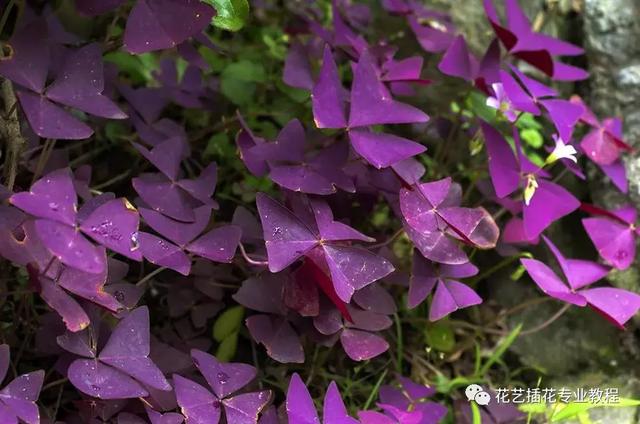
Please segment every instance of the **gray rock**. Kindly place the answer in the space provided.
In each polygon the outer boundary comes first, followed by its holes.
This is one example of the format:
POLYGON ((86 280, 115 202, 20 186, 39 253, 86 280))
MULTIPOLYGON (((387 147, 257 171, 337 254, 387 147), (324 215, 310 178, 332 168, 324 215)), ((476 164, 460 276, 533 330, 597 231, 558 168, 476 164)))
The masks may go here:
MULTIPOLYGON (((543 330, 518 337, 509 350, 518 355, 523 364, 537 370, 544 375, 560 376, 578 372, 587 368, 609 367, 613 363, 623 363, 625 353, 620 350, 620 332, 600 316, 588 308, 572 307, 569 311, 543 330)), ((491 297, 506 307, 512 307, 525 301, 539 296, 539 291, 526 275, 517 282, 504 277, 496 278, 491 282, 492 292, 491 297)), ((508 320, 509 327, 513 329, 518 323, 523 323, 523 330, 532 329, 542 324, 555 314, 561 306, 558 302, 547 302, 525 309, 520 313, 512 315, 508 320)))
MULTIPOLYGON (((591 310, 576 307, 572 309, 544 330, 531 334, 524 335, 517 340, 512 347, 512 351, 518 354, 522 362, 548 375, 564 375, 588 367, 602 367, 616 361, 620 354, 618 347, 619 343, 616 330, 591 310)), ((533 308, 510 320, 514 324, 522 321, 524 330, 537 327, 554 315, 559 308, 558 304, 544 304, 533 308)))
MULTIPOLYGON (((494 33, 490 26, 486 17, 482 1, 478 0, 428 0, 427 4, 436 9, 444 11, 450 14, 455 24, 464 35, 467 42, 475 53, 480 54, 484 53, 491 40, 494 38, 494 33)), ((532 22, 534 22, 536 17, 543 8, 545 4, 546 0, 530 0, 520 3, 532 22)), ((545 22, 544 28, 544 32, 557 36, 559 32, 562 32, 562 19, 550 19, 545 22)), ((496 1, 495 3, 500 14, 502 15, 502 6, 500 1, 496 1)))
MULTIPOLYGON (((584 0, 584 23, 585 43, 591 76, 589 83, 589 103, 600 117, 611 116, 624 117, 624 127, 625 139, 634 146, 640 147, 640 18, 640 3, 636 0, 584 0)), ((608 182, 596 177, 598 173, 591 170, 591 187, 595 201, 609 208, 617 206, 630 200, 640 209, 640 157, 627 155, 625 159, 630 188, 628 197, 619 193, 608 182)), ((613 284, 637 291, 640 291, 640 276, 637 269, 631 269, 624 272, 616 273, 610 278, 613 284)))
POLYGON ((430 0, 428 3, 431 7, 448 12, 456 25, 464 35, 472 50, 477 53, 482 53, 489 44, 493 37, 493 34, 486 18, 482 2, 475 0, 461 0, 457 1, 445 0, 430 0))
MULTIPOLYGON (((627 141, 636 146, 640 145, 640 18, 640 3, 635 0, 585 0, 584 21, 585 42, 591 76, 589 81, 590 103, 595 112, 601 116, 624 116, 624 130, 627 141)), ((627 167, 631 184, 630 197, 640 206, 640 165, 637 158, 628 160, 627 167)))

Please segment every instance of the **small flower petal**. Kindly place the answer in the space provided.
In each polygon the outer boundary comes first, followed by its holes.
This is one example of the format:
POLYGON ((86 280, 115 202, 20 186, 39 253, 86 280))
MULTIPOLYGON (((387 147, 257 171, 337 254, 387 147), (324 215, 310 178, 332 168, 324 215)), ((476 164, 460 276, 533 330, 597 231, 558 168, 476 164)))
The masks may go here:
POLYGON ((553 136, 556 144, 554 149, 551 153, 547 158, 545 162, 546 164, 550 164, 560 159, 568 159, 577 164, 577 159, 575 156, 577 153, 576 149, 570 144, 565 144, 563 140, 557 136, 553 136))

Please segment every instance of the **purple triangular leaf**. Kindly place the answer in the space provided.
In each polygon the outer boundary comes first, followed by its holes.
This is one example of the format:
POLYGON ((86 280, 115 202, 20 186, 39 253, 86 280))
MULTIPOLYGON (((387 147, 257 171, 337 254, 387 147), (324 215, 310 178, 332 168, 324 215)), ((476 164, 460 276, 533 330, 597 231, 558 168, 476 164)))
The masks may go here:
POLYGON ((222 363, 218 361, 216 357, 201 351, 194 349, 191 353, 194 363, 209 385, 217 397, 222 399, 244 387, 256 377, 256 369, 251 365, 239 363, 222 363))
POLYGON ((255 198, 263 228, 263 232, 269 259, 269 268, 271 272, 278 272, 285 268, 314 247, 318 242, 317 238, 301 220, 286 208, 266 195, 259 193, 255 198))
POLYGON ((123 40, 124 48, 131 53, 138 54, 151 51, 175 47, 176 45, 197 34, 209 25, 214 15, 214 8, 195 0, 178 1, 174 0, 138 0, 128 18, 123 40))
POLYGON ((136 243, 139 224, 139 215, 137 210, 124 198, 120 198, 108 202, 100 206, 92 212, 90 216, 80 225, 80 230, 102 245, 133 260, 142 261, 142 255, 136 243))
POLYGON ((80 391, 90 396, 101 399, 123 399, 143 397, 147 396, 148 392, 136 381, 124 373, 116 369, 102 363, 96 360, 88 359, 78 359, 70 364, 67 374, 70 382, 80 391))
POLYGON ((117 325, 99 356, 100 361, 110 365, 131 376, 147 385, 160 390, 170 390, 171 387, 155 364, 149 359, 150 345, 149 313, 147 307, 141 307, 133 310, 117 325))
POLYGON ((361 55, 355 68, 351 93, 351 101, 349 119, 349 127, 355 127, 383 124, 419 123, 428 121, 429 117, 419 109, 404 103, 394 101, 385 86, 380 80, 371 55, 366 49, 361 55))

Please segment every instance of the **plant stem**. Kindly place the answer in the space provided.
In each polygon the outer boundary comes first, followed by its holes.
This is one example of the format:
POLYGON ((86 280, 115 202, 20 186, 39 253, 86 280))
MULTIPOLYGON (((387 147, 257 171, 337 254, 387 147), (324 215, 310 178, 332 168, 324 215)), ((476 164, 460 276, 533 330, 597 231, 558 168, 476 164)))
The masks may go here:
POLYGON ((383 247, 388 245, 392 243, 393 241, 404 233, 404 230, 405 229, 401 228, 398 230, 392 235, 389 238, 382 242, 368 246, 370 250, 371 249, 375 249, 383 247))
POLYGON ((520 332, 520 335, 529 335, 543 330, 549 326, 562 316, 570 307, 572 305, 568 303, 561 308, 553 315, 543 323, 533 328, 520 332))
MULTIPOLYGON (((17 108, 12 107, 17 101, 11 81, 4 79, 0 85, 0 93, 4 106, 4 112, 1 117, 0 134, 6 142, 6 153, 4 169, 5 177, 5 184, 9 190, 13 190, 17 173, 19 160, 22 150, 26 144, 26 142, 21 132, 17 108)), ((2 55, 0 45, 0 56, 2 55)))
POLYGON ((569 168, 565 168, 551 181, 556 183, 561 179, 569 172, 569 168))
POLYGON ((128 169, 123 172, 106 181, 103 182, 93 187, 92 186, 92 190, 101 190, 109 186, 126 178, 130 175, 132 171, 131 169, 128 169))
POLYGON ((367 400, 364 405, 363 410, 367 410, 373 402, 377 394, 388 371, 388 369, 385 369, 382 373, 378 379, 371 392, 367 400))
POLYGON ((259 266, 267 266, 269 265, 268 261, 263 261, 255 260, 248 256, 248 255, 243 245, 240 242, 239 247, 240 251, 243 257, 250 265, 259 266))
MULTIPOLYGON (((545 329, 546 328, 558 319, 570 308, 571 304, 564 304, 559 310, 543 323, 537 326, 520 332, 519 336, 534 334, 545 329)), ((463 327, 482 332, 502 336, 510 335, 510 330, 504 330, 488 328, 484 325, 476 325, 465 321, 451 320, 450 323, 456 326, 463 327)), ((492 325, 490 323, 486 325, 492 325)))
POLYGON ((142 286, 150 280, 161 272, 167 269, 166 267, 161 267, 159 268, 158 268, 146 275, 140 280, 136 283, 136 286, 142 286))
POLYGON ((55 146, 55 140, 47 139, 45 142, 44 147, 38 159, 34 173, 32 178, 31 185, 33 185, 38 178, 39 178, 43 171, 50 157, 50 155, 53 150, 55 146))
POLYGON ((65 377, 54 381, 43 386, 41 390, 41 392, 43 392, 47 390, 58 385, 66 383, 69 380, 65 377))
POLYGON ((511 256, 504 259, 492 267, 477 276, 470 281, 469 284, 472 285, 490 276, 498 271, 514 262, 522 257, 526 257, 523 255, 514 255, 516 256, 511 256))
POLYGON ((90 151, 79 156, 69 162, 69 167, 74 168, 84 163, 85 162, 90 160, 104 152, 112 148, 112 144, 105 144, 91 150, 90 151))
POLYGON ((320 345, 316 344, 314 349, 313 356, 311 362, 311 368, 308 376, 305 382, 305 386, 310 386, 312 380, 313 380, 316 368, 316 364, 317 358, 319 351, 319 346, 320 345))
POLYGON ((10 0, 6 6, 3 14, 1 18, 0 19, 0 34, 3 32, 9 17, 12 9, 16 2, 16 0, 10 0))
POLYGON ((397 340, 397 350, 396 354, 397 354, 396 366, 398 374, 402 374, 403 360, 403 338, 402 327, 400 319, 397 313, 395 313, 394 318, 396 330, 397 340))

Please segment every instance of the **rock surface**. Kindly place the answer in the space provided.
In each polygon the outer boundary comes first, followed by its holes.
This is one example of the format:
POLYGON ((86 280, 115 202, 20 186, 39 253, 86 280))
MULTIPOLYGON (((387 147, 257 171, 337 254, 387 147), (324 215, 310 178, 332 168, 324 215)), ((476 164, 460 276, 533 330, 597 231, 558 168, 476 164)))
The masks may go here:
MULTIPOLYGON (((640 18, 640 3, 636 0, 584 0, 584 39, 589 65, 590 75, 588 93, 589 104, 600 117, 611 116, 624 117, 624 132, 626 141, 637 148, 640 148, 640 18)), ((595 202, 610 208, 631 200, 640 210, 640 154, 625 156, 625 161, 629 182, 629 196, 622 195, 603 179, 592 178, 592 191, 595 202)), ((615 285, 640 292, 640 272, 632 267, 628 271, 616 273, 610 277, 615 285)))
MULTIPOLYGON (((620 332, 591 309, 574 307, 542 330, 517 338, 509 350, 517 354, 524 365, 546 376, 565 376, 581 372, 587 369, 599 369, 627 360, 620 348, 620 332)), ((539 296, 539 291, 527 276, 513 282, 507 274, 492 280, 492 297, 505 307, 512 307, 539 296)), ((534 329, 549 320, 562 306, 559 302, 549 301, 524 310, 508 318, 509 328, 513 328, 521 322, 524 330, 534 329)))

